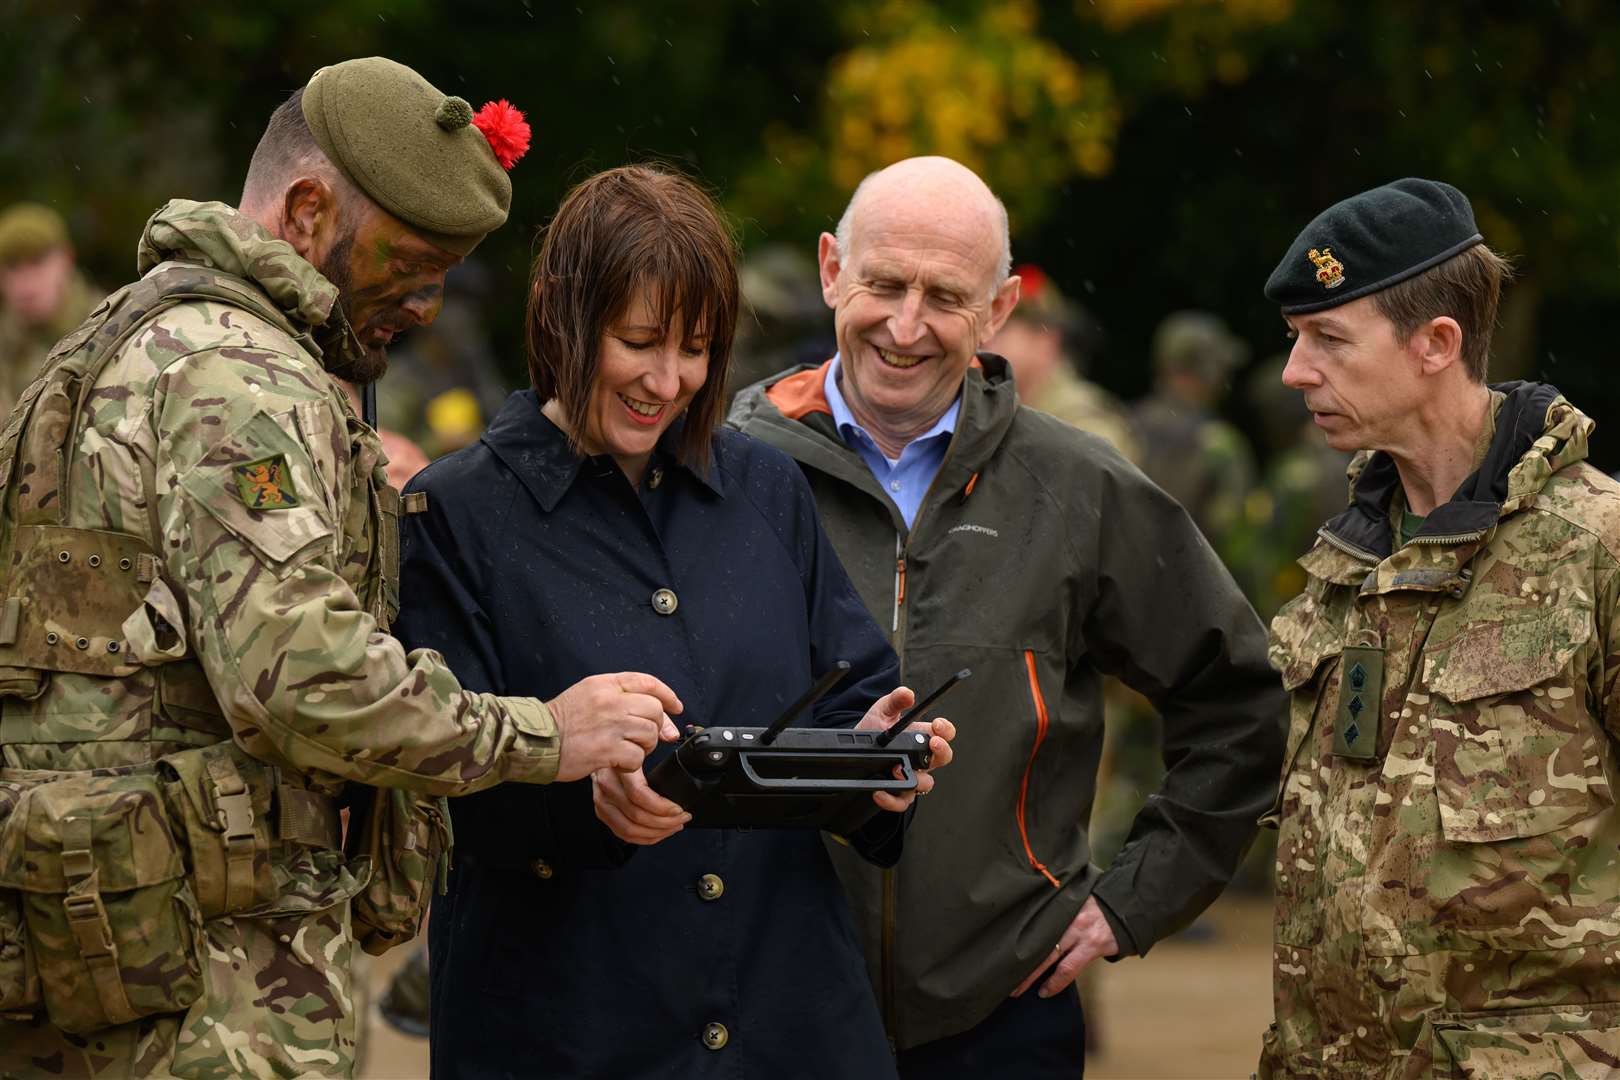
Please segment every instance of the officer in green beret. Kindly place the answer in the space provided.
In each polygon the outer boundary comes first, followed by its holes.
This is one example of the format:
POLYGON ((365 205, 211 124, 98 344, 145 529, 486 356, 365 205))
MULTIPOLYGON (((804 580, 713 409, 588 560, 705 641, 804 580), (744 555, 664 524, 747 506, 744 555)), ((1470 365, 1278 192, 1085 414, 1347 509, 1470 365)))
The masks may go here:
POLYGON ((175 200, 153 214, 138 245, 140 280, 118 291, 58 345, 0 440, 0 766, 0 1076, 350 1076, 356 1044, 351 958, 414 938, 449 844, 445 797, 512 781, 577 780, 604 766, 636 769, 682 705, 652 676, 628 673, 587 678, 549 702, 467 691, 432 650, 407 653, 386 631, 398 608, 396 517, 412 510, 386 482, 379 438, 348 405, 336 379, 364 384, 382 375, 394 335, 435 318, 445 273, 508 216, 509 168, 527 145, 528 127, 504 100, 475 111, 395 62, 373 57, 324 68, 274 113, 249 167, 240 207, 175 200))
POLYGON ((66 332, 79 324, 102 298, 79 272, 66 224, 57 212, 41 204, 24 202, 13 205, 0 214, 0 417, 9 414, 24 387, 36 376, 50 347, 66 332))
POLYGON ((1274 1024, 1263 1039, 1262 1077, 1613 1077, 1620 1054, 1620 822, 1614 791, 1620 790, 1620 486, 1585 462, 1593 423, 1549 384, 1486 382, 1499 291, 1510 268, 1482 239, 1467 197, 1446 183, 1407 178, 1347 199, 1323 212, 1300 234, 1265 286, 1295 340, 1282 381, 1300 393, 1329 446, 1354 452, 1347 507, 1327 520, 1301 563, 1307 585, 1271 622, 1270 657, 1292 697, 1282 791, 1266 821, 1277 830, 1274 1024))

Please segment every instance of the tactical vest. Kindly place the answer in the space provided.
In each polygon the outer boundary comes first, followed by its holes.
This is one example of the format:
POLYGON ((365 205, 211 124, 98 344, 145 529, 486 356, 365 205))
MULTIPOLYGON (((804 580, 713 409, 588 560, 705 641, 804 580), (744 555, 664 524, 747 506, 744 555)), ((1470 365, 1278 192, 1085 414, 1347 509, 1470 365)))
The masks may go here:
MULTIPOLYGON (((144 536, 68 525, 74 446, 92 390, 110 361, 151 321, 175 305, 202 300, 247 310, 319 354, 319 348, 249 283, 205 266, 171 261, 105 300, 80 327, 55 347, 0 434, 0 484, 5 517, 0 522, 0 748, 21 734, 5 717, 7 702, 37 699, 57 674, 120 680, 146 670, 155 680, 152 710, 164 719, 166 743, 180 748, 153 761, 67 772, 0 768, 0 1019, 45 1015, 64 1031, 82 1033, 188 1007, 201 994, 201 921, 272 902, 279 894, 270 856, 285 843, 335 849, 340 843, 337 810, 331 799, 237 749, 201 666, 193 658, 148 665, 133 660, 125 630, 142 610, 156 637, 186 638, 185 591, 164 581, 162 562, 144 536)), ((384 630, 397 610, 397 493, 387 486, 378 467, 363 508, 370 547, 356 591, 384 630)), ((416 827, 424 843, 416 859, 444 849, 431 820, 438 801, 425 801, 402 793, 378 793, 380 804, 397 812, 372 815, 357 831, 369 843, 394 844, 399 829, 416 827)), ((414 935, 421 911, 373 910, 385 939, 414 935)), ((144 462, 142 479, 152 537, 161 537, 152 462, 144 462)))

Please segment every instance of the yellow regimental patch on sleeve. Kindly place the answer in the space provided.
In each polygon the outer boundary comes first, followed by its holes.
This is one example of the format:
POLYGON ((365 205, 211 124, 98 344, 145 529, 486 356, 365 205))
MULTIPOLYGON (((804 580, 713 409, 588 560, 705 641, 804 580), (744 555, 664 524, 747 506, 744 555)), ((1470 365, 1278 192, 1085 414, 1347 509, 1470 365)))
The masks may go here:
POLYGON ((232 467, 238 493, 244 505, 250 509, 259 511, 292 508, 300 504, 292 485, 291 475, 284 455, 277 455, 232 467))

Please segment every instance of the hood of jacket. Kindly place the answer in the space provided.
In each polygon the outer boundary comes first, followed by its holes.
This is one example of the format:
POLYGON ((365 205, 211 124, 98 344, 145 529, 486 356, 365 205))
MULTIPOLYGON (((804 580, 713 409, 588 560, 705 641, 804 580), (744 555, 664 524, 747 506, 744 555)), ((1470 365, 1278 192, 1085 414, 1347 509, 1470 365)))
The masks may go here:
POLYGON ((143 230, 137 253, 137 272, 144 275, 163 262, 174 260, 202 264, 248 281, 261 289, 299 330, 310 330, 329 366, 335 356, 358 354, 363 348, 338 303, 338 289, 289 244, 272 236, 264 227, 226 204, 177 199, 167 202, 154 213, 143 230))
MULTIPOLYGON (((1549 384, 1517 381, 1491 387, 1502 399, 1495 416, 1495 430, 1479 466, 1465 480, 1450 500, 1430 513, 1414 539, 1435 542, 1479 539, 1502 518, 1527 505, 1556 471, 1586 459, 1589 437, 1595 424, 1549 384)), ((1379 450, 1351 464, 1351 505, 1324 525, 1320 532, 1331 543, 1349 546, 1384 560, 1392 554, 1393 538, 1389 510, 1401 480, 1391 455, 1379 450)))

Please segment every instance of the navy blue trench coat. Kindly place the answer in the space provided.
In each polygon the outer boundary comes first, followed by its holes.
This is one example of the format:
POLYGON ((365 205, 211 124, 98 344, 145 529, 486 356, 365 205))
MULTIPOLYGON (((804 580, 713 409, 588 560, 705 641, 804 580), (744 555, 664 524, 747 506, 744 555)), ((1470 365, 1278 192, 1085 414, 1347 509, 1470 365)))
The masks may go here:
MULTIPOLYGON (((435 1077, 892 1077, 894 1068, 846 901, 819 837, 813 830, 686 830, 650 848, 624 846, 594 817, 589 781, 545 786, 507 785, 451 802, 456 850, 447 895, 435 898, 430 925, 433 1069, 435 1077)), ((621 670, 650 672, 675 689, 687 711, 676 723, 766 724, 838 659, 852 661, 852 674, 803 722, 849 727, 898 680, 898 662, 832 552, 800 470, 782 453, 731 431, 718 431, 707 476, 679 465, 671 452, 679 427, 666 434, 638 492, 608 457, 578 459, 529 390, 512 395, 481 441, 428 467, 408 487, 428 495, 427 508, 403 521, 402 614, 395 630, 408 646, 436 648, 470 689, 549 698, 588 675, 621 670)), ((905 817, 881 813, 849 841, 880 866, 899 858, 905 817)))

